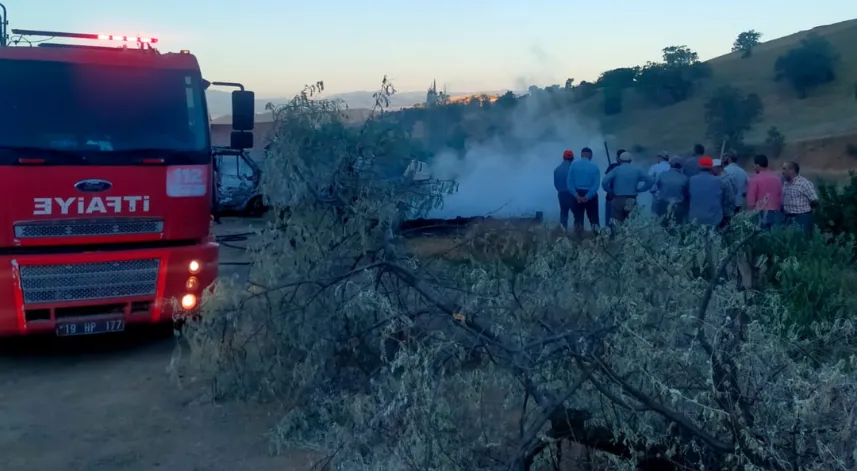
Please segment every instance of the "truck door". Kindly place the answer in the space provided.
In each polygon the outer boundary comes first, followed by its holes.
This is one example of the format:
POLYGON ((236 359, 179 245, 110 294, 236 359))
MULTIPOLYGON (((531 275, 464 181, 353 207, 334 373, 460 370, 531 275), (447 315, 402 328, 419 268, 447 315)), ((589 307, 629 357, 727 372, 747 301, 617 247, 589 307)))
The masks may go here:
POLYGON ((257 211, 257 207, 261 202, 259 188, 260 177, 258 167, 242 152, 230 152, 215 155, 216 179, 215 183, 217 198, 217 206, 221 212, 237 212, 241 213, 257 211))

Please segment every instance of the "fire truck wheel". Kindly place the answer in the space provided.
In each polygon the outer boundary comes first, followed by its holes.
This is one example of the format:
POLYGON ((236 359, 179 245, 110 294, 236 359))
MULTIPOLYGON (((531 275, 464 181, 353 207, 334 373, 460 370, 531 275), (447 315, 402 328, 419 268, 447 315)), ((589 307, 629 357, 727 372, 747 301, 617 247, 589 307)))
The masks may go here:
POLYGON ((261 196, 256 196, 248 203, 247 208, 247 212, 250 216, 255 217, 261 217, 267 210, 264 204, 261 196))

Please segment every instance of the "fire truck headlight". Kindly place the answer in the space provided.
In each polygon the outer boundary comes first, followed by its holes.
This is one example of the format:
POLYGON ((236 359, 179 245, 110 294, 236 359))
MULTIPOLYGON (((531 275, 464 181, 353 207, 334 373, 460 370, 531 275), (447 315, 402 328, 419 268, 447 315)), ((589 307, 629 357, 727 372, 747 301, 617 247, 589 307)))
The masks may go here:
POLYGON ((186 284, 186 289, 189 291, 196 291, 199 285, 198 279, 194 276, 192 276, 187 279, 186 284))
POLYGON ((195 295, 191 294, 185 294, 181 300, 181 304, 182 308, 186 310, 190 310, 197 306, 197 299, 195 295))
POLYGON ((189 263, 188 268, 190 274, 195 275, 199 273, 201 269, 201 263, 195 260, 193 260, 189 263))

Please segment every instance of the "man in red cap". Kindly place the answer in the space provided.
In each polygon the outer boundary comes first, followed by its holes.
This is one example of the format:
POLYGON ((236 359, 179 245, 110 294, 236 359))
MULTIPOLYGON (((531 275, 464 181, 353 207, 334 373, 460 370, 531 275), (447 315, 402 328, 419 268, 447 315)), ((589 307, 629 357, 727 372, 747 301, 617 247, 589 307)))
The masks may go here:
POLYGON ((573 150, 565 150, 563 153, 563 161, 554 169, 554 184, 557 192, 560 209, 560 223, 563 228, 567 230, 569 214, 576 199, 572 194, 567 183, 568 179, 569 167, 574 158, 573 150))
POLYGON ((734 189, 729 182, 714 174, 714 161, 711 157, 703 156, 698 161, 700 172, 689 179, 688 188, 689 196, 688 221, 714 228, 720 227, 725 217, 734 213, 735 201, 734 189))

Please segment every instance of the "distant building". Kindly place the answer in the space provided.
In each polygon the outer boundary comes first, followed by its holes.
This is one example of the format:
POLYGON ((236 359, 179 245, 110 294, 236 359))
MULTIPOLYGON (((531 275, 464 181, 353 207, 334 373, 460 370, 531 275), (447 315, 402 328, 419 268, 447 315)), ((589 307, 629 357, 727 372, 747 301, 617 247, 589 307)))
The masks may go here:
POLYGON ((426 101, 426 107, 431 108, 437 106, 438 102, 438 94, 436 86, 436 80, 433 80, 431 87, 427 90, 426 101))
POLYGON ((450 100, 445 85, 443 91, 438 92, 436 85, 436 80, 433 80, 431 87, 427 91, 425 106, 427 108, 431 108, 440 105, 448 104, 450 100))

